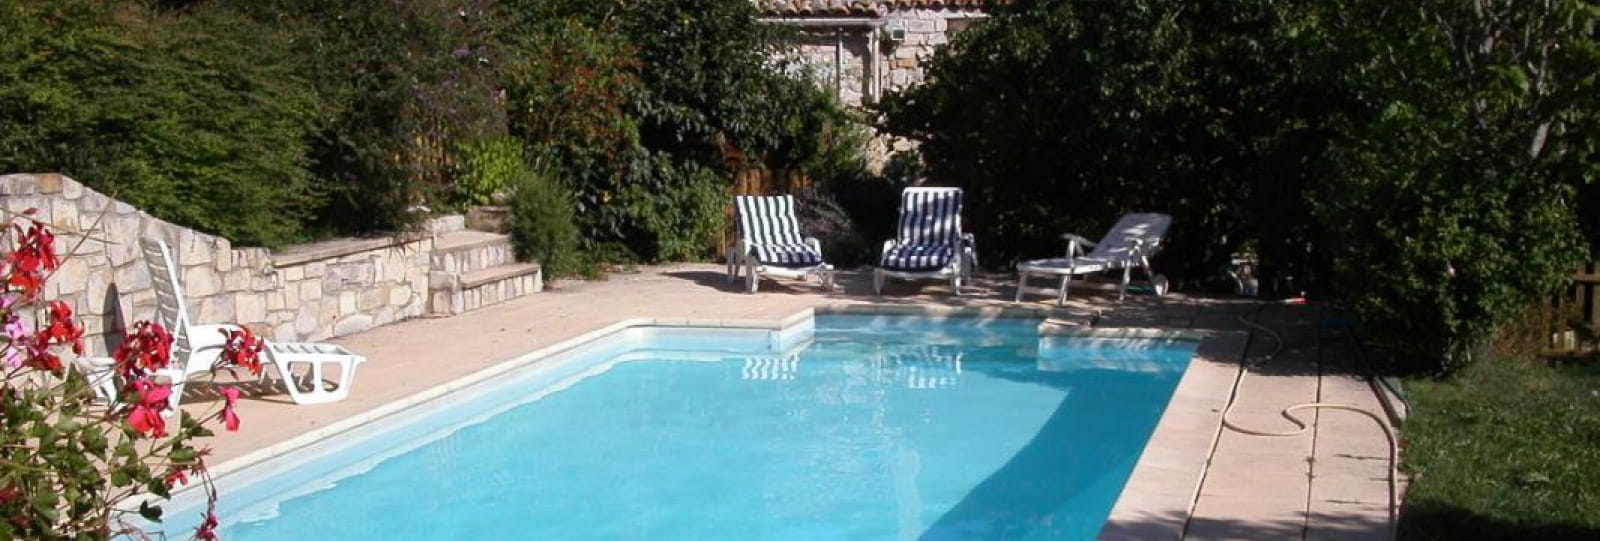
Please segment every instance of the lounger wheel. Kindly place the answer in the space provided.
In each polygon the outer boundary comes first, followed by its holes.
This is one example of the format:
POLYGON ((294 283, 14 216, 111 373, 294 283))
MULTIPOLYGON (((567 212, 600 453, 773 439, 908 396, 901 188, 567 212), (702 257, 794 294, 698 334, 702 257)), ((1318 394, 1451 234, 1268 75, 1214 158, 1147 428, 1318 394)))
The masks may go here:
POLYGON ((1168 279, 1162 274, 1157 273, 1152 276, 1151 282, 1153 293, 1157 296, 1165 296, 1169 291, 1170 285, 1168 279))

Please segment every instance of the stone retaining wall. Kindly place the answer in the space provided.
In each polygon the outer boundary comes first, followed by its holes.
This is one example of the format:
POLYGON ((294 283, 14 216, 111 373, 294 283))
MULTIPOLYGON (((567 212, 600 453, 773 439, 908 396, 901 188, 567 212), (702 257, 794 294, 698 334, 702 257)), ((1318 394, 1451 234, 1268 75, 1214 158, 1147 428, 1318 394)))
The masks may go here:
POLYGON ((190 316, 195 324, 240 323, 275 341, 312 341, 352 333, 425 313, 432 238, 340 240, 294 247, 278 254, 262 248, 233 248, 229 240, 168 223, 57 174, 0 175, 0 208, 12 214, 38 208, 36 218, 55 227, 58 247, 65 259, 45 290, 46 298, 69 302, 85 324, 92 354, 102 355, 117 342, 128 323, 153 317, 154 295, 148 271, 140 257, 138 242, 140 238, 159 238, 168 242, 180 269, 190 316))

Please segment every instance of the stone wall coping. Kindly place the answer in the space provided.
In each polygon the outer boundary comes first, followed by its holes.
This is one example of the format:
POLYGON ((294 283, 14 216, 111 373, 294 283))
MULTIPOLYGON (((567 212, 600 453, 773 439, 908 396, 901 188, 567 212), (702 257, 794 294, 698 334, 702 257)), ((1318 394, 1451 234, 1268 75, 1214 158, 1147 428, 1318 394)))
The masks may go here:
POLYGON ((302 265, 307 263, 393 247, 400 247, 404 245, 422 241, 428 238, 427 234, 414 233, 401 235, 373 238, 343 238, 292 246, 281 252, 272 253, 274 267, 284 267, 302 265))

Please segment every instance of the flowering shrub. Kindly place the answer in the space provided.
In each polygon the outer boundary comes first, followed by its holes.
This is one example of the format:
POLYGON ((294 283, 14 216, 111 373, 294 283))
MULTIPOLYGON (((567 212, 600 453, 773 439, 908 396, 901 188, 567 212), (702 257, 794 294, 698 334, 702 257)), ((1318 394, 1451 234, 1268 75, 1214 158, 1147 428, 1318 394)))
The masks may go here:
MULTIPOLYGON (((209 449, 193 445, 195 439, 213 435, 205 423, 220 420, 231 432, 240 426, 233 406, 240 393, 232 386, 222 390, 225 401, 220 411, 199 418, 170 408, 171 377, 182 377, 181 359, 172 358, 173 334, 158 324, 146 321, 135 323, 115 350, 109 373, 85 375, 86 362, 65 363, 63 354, 82 361, 85 329, 68 303, 43 299, 44 286, 60 263, 51 230, 28 213, 10 218, 0 229, 0 367, 0 438, 0 539, 107 539, 118 536, 147 537, 132 515, 159 522, 162 512, 158 502, 169 497, 172 490, 197 479, 211 502, 194 538, 216 540, 215 491, 205 470, 209 449), (111 377, 116 397, 97 397, 90 377, 111 377)), ((230 337, 219 364, 260 370, 261 340, 245 332, 230 337)))

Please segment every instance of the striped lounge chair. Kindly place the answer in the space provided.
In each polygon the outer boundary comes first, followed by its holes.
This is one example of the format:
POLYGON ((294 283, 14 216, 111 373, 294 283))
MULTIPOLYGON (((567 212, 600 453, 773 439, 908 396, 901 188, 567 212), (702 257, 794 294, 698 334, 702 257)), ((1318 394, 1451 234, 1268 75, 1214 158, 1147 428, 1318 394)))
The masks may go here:
POLYGON ((760 275, 800 279, 817 275, 824 289, 831 290, 833 286, 833 267, 824 262, 818 239, 802 237, 793 197, 788 195, 775 196, 735 196, 735 205, 738 239, 736 245, 729 248, 726 255, 727 273, 730 282, 738 279, 741 272, 745 273, 747 292, 754 293, 758 288, 760 275))
POLYGON ((962 191, 958 188, 913 187, 905 189, 902 195, 896 239, 885 242, 879 264, 874 273, 874 292, 880 294, 886 278, 913 279, 949 279, 955 294, 960 295, 962 284, 969 280, 972 269, 976 264, 975 242, 971 234, 963 234, 961 227, 962 191))

